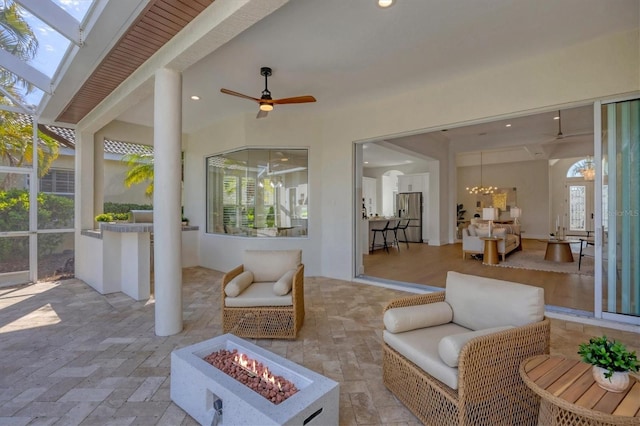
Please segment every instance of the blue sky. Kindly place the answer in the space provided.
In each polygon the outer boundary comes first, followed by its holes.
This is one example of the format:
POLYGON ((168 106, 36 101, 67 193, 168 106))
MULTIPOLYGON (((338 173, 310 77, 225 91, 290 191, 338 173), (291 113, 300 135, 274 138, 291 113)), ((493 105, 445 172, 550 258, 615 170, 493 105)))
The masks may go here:
MULTIPOLYGON (((30 26, 38 39, 39 44, 38 51, 35 58, 30 63, 32 66, 51 78, 53 77, 70 44, 68 40, 43 22, 27 11, 25 11, 24 18, 30 26)), ((53 0, 54 3, 61 7, 77 20, 81 22, 94 0, 53 0)), ((26 96, 27 103, 32 104, 38 104, 42 98, 43 92, 36 88, 33 92, 26 96)))

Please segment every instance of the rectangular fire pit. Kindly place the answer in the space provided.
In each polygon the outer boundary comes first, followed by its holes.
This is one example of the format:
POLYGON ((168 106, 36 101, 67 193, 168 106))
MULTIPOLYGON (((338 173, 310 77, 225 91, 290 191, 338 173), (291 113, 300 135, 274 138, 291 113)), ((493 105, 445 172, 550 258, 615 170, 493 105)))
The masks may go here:
POLYGON ((339 404, 339 384, 319 374, 231 334, 225 334, 215 338, 174 351, 171 355, 171 399, 202 425, 216 424, 221 425, 319 425, 338 424, 339 404), (236 350, 259 362, 265 364, 274 375, 282 376, 296 385, 298 392, 276 405, 202 359, 211 353, 222 349, 236 350))

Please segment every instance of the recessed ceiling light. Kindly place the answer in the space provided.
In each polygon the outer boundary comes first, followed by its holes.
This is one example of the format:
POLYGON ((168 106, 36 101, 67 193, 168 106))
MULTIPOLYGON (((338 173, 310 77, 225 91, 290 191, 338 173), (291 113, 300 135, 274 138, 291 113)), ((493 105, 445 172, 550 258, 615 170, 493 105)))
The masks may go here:
POLYGON ((200 100, 200 97, 196 95, 192 95, 190 98, 192 99, 190 100, 200 100))
POLYGON ((377 0, 377 5, 382 8, 387 8, 393 5, 395 1, 396 0, 377 0))
POLYGON ((558 116, 554 116, 553 119, 555 120, 559 120, 560 117, 558 116))
POLYGON ((364 161, 364 164, 369 164, 369 162, 368 161, 364 161))
POLYGON ((505 127, 510 127, 513 125, 510 124, 506 124, 505 127))

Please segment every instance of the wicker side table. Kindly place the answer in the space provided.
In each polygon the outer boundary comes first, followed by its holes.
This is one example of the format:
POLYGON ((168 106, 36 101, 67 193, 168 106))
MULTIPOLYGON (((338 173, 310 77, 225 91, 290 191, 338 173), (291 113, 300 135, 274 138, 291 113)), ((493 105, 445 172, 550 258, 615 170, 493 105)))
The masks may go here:
POLYGON ((541 355, 524 360, 520 367, 520 374, 526 385, 541 397, 541 402, 538 425, 542 426, 577 425, 603 426, 607 425, 640 425, 640 383, 632 377, 628 388, 622 393, 609 392, 599 387, 595 382, 592 375, 592 366, 583 362, 558 356, 541 355))

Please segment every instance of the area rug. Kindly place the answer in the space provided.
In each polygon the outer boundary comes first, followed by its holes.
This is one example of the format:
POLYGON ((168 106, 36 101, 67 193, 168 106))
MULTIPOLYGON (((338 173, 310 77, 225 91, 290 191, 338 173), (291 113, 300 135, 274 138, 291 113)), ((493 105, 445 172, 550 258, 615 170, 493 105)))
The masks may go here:
POLYGON ((591 257, 583 257, 580 269, 578 271, 578 262, 579 254, 573 252, 574 262, 560 262, 548 261, 544 259, 545 250, 524 250, 517 251, 507 255, 506 260, 503 262, 501 257, 499 263, 494 266, 553 272, 568 273, 594 276, 594 259, 591 257))

